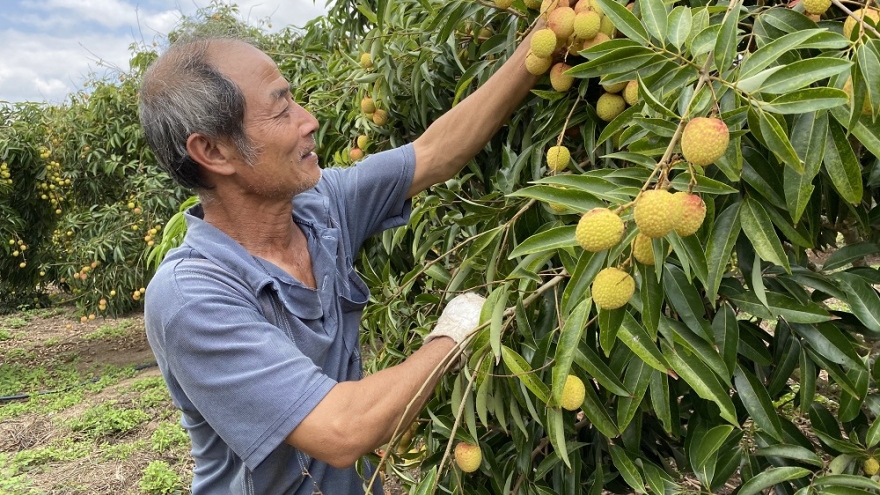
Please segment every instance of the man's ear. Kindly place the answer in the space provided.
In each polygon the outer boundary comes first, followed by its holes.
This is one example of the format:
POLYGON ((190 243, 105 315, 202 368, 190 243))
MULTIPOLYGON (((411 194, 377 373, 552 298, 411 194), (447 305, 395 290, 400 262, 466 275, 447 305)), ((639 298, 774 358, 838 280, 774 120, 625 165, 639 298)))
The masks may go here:
POLYGON ((198 133, 190 134, 187 140, 187 151, 190 157, 200 165, 207 173, 222 175, 232 175, 235 170, 234 164, 237 154, 234 148, 229 144, 206 136, 198 133))

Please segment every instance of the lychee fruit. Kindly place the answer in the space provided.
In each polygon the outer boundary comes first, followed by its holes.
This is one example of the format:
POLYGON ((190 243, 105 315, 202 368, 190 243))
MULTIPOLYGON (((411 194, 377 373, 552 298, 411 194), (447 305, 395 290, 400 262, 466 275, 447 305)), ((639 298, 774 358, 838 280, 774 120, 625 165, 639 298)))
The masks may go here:
POLYGON ((360 103, 361 111, 366 114, 373 114, 376 109, 374 101, 371 97, 364 97, 360 103))
POLYGON ((387 111, 380 109, 376 109, 373 114, 372 119, 375 125, 380 126, 384 126, 387 122, 388 116, 387 111))
POLYGON ((864 461, 862 465, 862 468, 865 474, 869 476, 874 476, 880 472, 880 463, 876 458, 870 457, 864 461))
POLYGON ((608 84, 604 83, 600 83, 604 90, 609 93, 620 93, 626 86, 628 81, 623 81, 621 82, 608 84))
POLYGON ((365 135, 359 135, 356 141, 357 147, 362 149, 366 149, 370 143, 369 137, 365 135))
MULTIPOLYGON (((848 104, 851 105, 852 103, 852 96, 853 90, 852 79, 851 77, 847 79, 844 85, 843 90, 847 95, 848 99, 848 104)), ((866 95, 863 102, 861 113, 863 115, 871 115, 872 111, 872 107, 869 95, 866 95)))
POLYGON ((495 0, 494 3, 497 8, 506 10, 512 6, 513 0, 495 0))
POLYGON ((593 301, 599 309, 610 310, 619 308, 625 305, 634 294, 635 286, 634 279, 627 272, 615 267, 609 267, 600 271, 596 276, 592 284, 592 295, 593 301))
POLYGON ((558 62, 550 69, 550 77, 551 85, 557 92, 567 92, 571 87, 574 80, 573 76, 567 75, 564 73, 572 67, 562 62, 558 62))
POLYGON ((639 232, 636 236, 631 245, 632 251, 632 256, 639 262, 646 265, 654 265, 655 263, 653 252, 653 243, 652 239, 639 232))
POLYGON ((364 153, 362 149, 358 148, 352 148, 349 152, 349 156, 353 163, 359 161, 364 158, 364 153))
POLYGON ((610 40, 610 37, 600 31, 593 39, 589 39, 584 41, 583 48, 585 50, 610 40))
POLYGON ((549 59, 556 48, 557 38, 553 30, 547 28, 539 30, 533 34, 530 42, 530 46, 532 53, 541 58, 549 59))
POLYGON ((693 119, 686 125, 681 138, 681 149, 685 159, 695 165, 706 166, 711 164, 724 155, 729 143, 730 135, 728 127, 721 119, 715 118, 698 117, 693 119))
POLYGON ((854 18, 852 16, 848 16, 844 22, 843 29, 843 34, 848 40, 852 38, 852 33, 855 29, 857 33, 856 38, 862 37, 863 31, 861 23, 856 19, 860 19, 863 21, 870 21, 871 25, 876 25, 880 24, 880 11, 873 8, 868 8, 866 9, 858 9, 853 12, 854 18))
POLYGON ((576 14, 582 12, 591 10, 591 0, 578 0, 574 6, 574 11, 575 9, 576 14))
POLYGON ((550 68, 552 61, 549 57, 540 57, 530 50, 527 54, 525 62, 525 67, 530 74, 537 75, 541 75, 547 72, 550 68))
POLYGON ((371 68, 373 65, 372 59, 370 53, 364 53, 360 54, 360 64, 362 68, 367 69, 371 68))
POLYGON ((576 15, 574 11, 571 7, 559 7, 550 12, 548 19, 548 26, 555 34, 558 39, 567 40, 570 35, 574 32, 574 22, 576 15))
POLYGON ((539 12, 543 15, 553 11, 553 10, 564 7, 569 7, 569 0, 543 0, 541 3, 539 12))
POLYGON ((613 38, 616 33, 616 29, 613 22, 610 18, 606 16, 602 16, 600 24, 600 32, 606 34, 609 38, 613 38))
POLYGON ((454 449, 454 455, 455 461, 458 466, 463 472, 470 473, 478 470, 482 460, 482 453, 479 445, 472 444, 467 442, 459 442, 454 449))
POLYGON ((600 119, 604 121, 609 122, 615 118, 624 111, 626 104, 622 96, 615 94, 606 92, 599 97, 596 104, 596 112, 600 119))
POLYGON ((671 232, 678 223, 681 216, 681 207, 680 200, 676 198, 669 191, 660 189, 644 191, 637 197, 633 211, 634 220, 641 233, 651 238, 660 238, 671 232))
POLYGON ((622 95, 624 99, 628 105, 633 106, 637 103, 639 98, 638 93, 638 80, 631 80, 627 82, 626 86, 623 90, 622 95))
POLYGON ((804 10, 809 14, 816 15, 820 15, 825 13, 832 3, 831 0, 803 0, 804 10))
POLYGON ((674 228, 677 234, 682 237, 690 236, 697 232, 702 224, 706 214, 706 205, 700 196, 682 191, 673 194, 674 198, 679 201, 681 210, 679 220, 674 228))
POLYGON ((563 409, 571 411, 578 410, 582 405, 585 398, 585 386, 582 380, 578 377, 574 375, 567 375, 560 401, 560 405, 563 409))
POLYGON ((590 10, 585 10, 576 14, 573 25, 574 32, 579 38, 584 40, 593 39, 599 32, 601 21, 601 16, 595 12, 590 10))
POLYGON ((582 215, 576 228, 575 235, 576 240, 581 247, 587 251, 596 252, 608 249, 616 245, 621 241, 625 229, 624 224, 619 215, 607 208, 598 207, 593 209, 582 215))
POLYGON ((546 153, 546 159, 548 167, 555 172, 560 172, 568 167, 570 160, 570 153, 567 147, 563 146, 551 146, 546 153))

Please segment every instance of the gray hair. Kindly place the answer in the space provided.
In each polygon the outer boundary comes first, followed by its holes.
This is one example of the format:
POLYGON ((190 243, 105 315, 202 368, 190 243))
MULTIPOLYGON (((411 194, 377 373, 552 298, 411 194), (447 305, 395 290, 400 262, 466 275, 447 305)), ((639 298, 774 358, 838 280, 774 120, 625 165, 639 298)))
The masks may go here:
POLYGON ((241 39, 225 37, 180 39, 148 68, 142 80, 139 97, 139 117, 148 144, 162 167, 173 179, 186 188, 209 189, 199 172, 199 165, 187 153, 187 139, 196 132, 212 139, 229 139, 248 164, 252 165, 258 150, 244 133, 245 98, 239 87, 208 62, 209 47, 215 42, 248 42, 241 39))

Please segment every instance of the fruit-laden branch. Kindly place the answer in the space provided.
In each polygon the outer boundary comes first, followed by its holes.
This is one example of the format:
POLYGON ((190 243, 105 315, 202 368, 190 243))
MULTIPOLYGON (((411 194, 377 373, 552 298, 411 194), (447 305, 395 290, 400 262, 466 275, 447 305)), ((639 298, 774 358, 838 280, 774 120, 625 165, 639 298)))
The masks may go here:
MULTIPOLYGON (((863 29, 871 31, 874 35, 880 38, 880 32, 872 26, 863 21, 864 19, 866 11, 862 11, 863 16, 859 16, 855 13, 847 8, 840 0, 832 0, 832 3, 846 13, 850 17, 862 26, 863 29)), ((865 8, 870 8, 866 6, 869 1, 865 3, 865 8)))

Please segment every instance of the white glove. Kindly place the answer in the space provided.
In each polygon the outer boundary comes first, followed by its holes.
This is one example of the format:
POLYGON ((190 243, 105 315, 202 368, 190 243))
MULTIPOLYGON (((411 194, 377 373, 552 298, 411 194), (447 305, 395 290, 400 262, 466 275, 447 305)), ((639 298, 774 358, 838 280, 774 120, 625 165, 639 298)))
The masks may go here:
POLYGON ((485 299, 475 293, 469 292, 455 297, 447 304, 440 316, 434 328, 425 338, 425 344, 438 337, 449 337, 458 344, 479 325, 480 315, 485 299))

